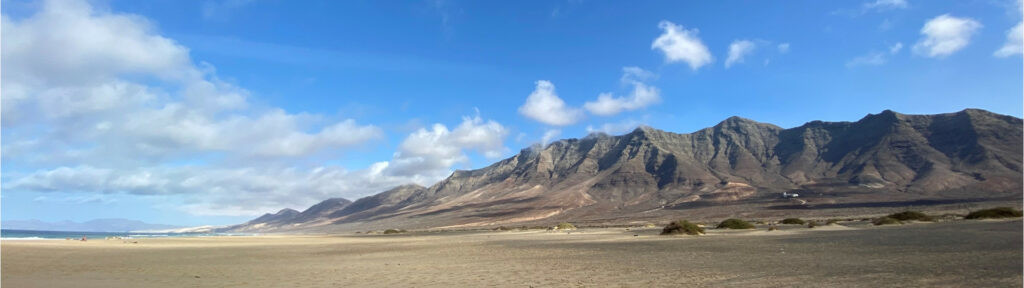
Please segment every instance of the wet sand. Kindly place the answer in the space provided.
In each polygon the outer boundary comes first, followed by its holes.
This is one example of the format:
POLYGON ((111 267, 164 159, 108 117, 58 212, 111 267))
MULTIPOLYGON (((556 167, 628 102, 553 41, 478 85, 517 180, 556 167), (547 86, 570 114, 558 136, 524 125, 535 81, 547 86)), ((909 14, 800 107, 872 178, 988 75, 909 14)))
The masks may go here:
POLYGON ((782 287, 1021 287, 1024 238, 1020 219, 1011 221, 964 221, 875 227, 861 223, 849 223, 845 226, 821 226, 813 229, 785 225, 781 231, 750 230, 744 231, 713 230, 704 236, 658 236, 659 229, 585 229, 572 232, 520 231, 494 232, 420 232, 396 235, 278 236, 141 239, 135 245, 118 240, 62 241, 1 241, 2 280, 3 287, 454 287, 677 287, 681 286, 782 287))

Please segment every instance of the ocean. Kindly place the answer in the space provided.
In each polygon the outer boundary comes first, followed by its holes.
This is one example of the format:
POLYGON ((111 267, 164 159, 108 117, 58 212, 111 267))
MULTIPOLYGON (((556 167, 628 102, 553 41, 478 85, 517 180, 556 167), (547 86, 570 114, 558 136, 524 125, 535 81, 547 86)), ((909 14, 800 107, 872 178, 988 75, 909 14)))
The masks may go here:
POLYGON ((42 231, 28 230, 0 229, 0 239, 7 240, 58 240, 71 239, 78 240, 85 236, 88 239, 103 239, 108 237, 135 238, 179 237, 195 237, 218 236, 240 236, 244 234, 218 233, 148 233, 126 232, 83 232, 61 231, 42 231))

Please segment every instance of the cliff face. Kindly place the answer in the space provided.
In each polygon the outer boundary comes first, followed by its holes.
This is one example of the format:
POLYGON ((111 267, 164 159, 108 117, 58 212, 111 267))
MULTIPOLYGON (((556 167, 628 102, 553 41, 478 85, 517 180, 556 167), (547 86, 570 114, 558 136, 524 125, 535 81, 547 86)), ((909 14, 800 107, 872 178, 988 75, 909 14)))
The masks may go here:
POLYGON ((418 227, 492 225, 569 217, 576 219, 590 217, 623 218, 652 210, 763 201, 776 198, 779 192, 810 192, 833 197, 819 200, 829 203, 843 202, 850 195, 860 195, 857 201, 897 199, 941 199, 1004 197, 1020 194, 1022 187, 1022 121, 1018 118, 977 110, 935 115, 902 115, 888 110, 853 122, 811 122, 799 127, 788 129, 737 117, 729 118, 717 125, 688 134, 677 134, 643 126, 623 136, 592 135, 582 139, 569 139, 522 150, 519 154, 481 169, 457 172, 431 187, 403 186, 359 200, 324 217, 331 224, 383 221, 401 226, 418 227))

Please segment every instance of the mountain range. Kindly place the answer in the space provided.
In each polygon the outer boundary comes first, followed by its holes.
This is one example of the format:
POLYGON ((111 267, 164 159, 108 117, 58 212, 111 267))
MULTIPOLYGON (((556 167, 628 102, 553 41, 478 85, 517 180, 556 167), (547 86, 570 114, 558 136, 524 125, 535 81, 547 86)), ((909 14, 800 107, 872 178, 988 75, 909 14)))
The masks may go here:
POLYGON ((887 110, 852 122, 830 122, 814 121, 789 129, 734 116, 714 126, 683 135, 642 126, 625 135, 592 134, 582 139, 565 139, 542 146, 534 145, 509 158, 476 170, 459 170, 430 187, 404 185, 354 201, 338 198, 329 199, 300 212, 289 208, 223 229, 236 232, 335 231, 371 228, 448 228, 542 224, 570 221, 597 223, 628 223, 688 215, 698 217, 758 216, 829 211, 834 214, 855 213, 857 208, 887 207, 993 201, 1020 202, 1024 181, 1022 174, 1022 119, 972 108, 954 113, 927 115, 906 115, 887 110), (782 197, 782 193, 799 194, 798 198, 782 197))

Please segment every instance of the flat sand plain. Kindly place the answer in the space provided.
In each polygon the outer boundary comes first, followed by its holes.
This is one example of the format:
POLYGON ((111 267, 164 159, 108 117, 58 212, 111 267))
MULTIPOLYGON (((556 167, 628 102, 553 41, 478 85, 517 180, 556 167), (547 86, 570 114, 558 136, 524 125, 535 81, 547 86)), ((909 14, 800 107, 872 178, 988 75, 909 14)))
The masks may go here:
POLYGON ((566 232, 528 231, 484 232, 418 232, 396 235, 363 235, 269 236, 139 239, 137 244, 115 240, 65 241, 1 241, 2 287, 662 287, 1020 287, 1022 283, 1022 221, 1007 221, 963 221, 874 227, 861 222, 813 228, 785 225, 781 231, 752 230, 732 231, 710 229, 705 236, 658 236, 659 229, 601 228, 566 232))

